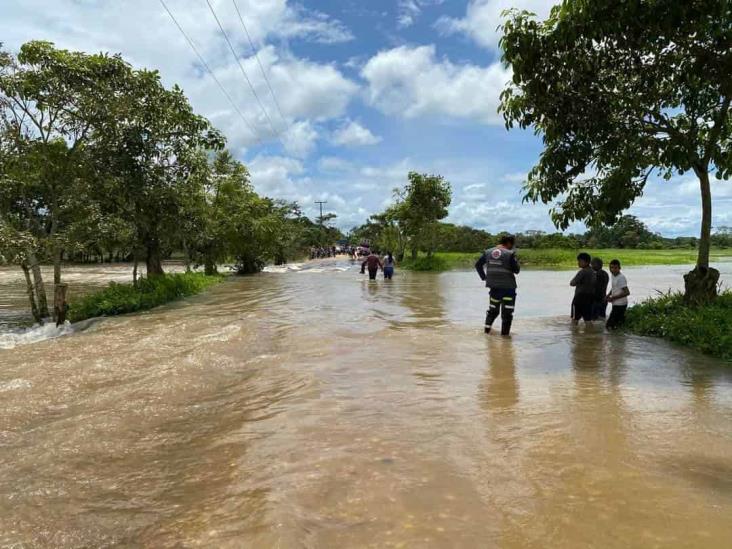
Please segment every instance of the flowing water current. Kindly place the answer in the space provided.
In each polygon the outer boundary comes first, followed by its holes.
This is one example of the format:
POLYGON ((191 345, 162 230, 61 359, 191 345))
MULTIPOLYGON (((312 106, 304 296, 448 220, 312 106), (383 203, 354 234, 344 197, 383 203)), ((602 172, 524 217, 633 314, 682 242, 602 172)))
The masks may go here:
MULTIPOLYGON (((14 271, 0 268, 0 317, 4 322, 0 348, 0 547, 498 547, 502 548, 669 547, 732 547, 732 367, 662 341, 568 326, 570 271, 526 271, 521 274, 513 336, 509 339, 481 334, 488 294, 473 272, 425 274, 398 272, 393 281, 367 282, 349 262, 331 262, 230 279, 203 295, 144 313, 101 320, 46 333, 9 327, 22 318, 23 283, 14 271)), ((625 270, 634 300, 678 284, 687 266, 625 270)), ((67 269, 73 291, 128 277, 128 266, 67 269)), ((723 279, 732 282, 732 264, 722 264, 723 279)))

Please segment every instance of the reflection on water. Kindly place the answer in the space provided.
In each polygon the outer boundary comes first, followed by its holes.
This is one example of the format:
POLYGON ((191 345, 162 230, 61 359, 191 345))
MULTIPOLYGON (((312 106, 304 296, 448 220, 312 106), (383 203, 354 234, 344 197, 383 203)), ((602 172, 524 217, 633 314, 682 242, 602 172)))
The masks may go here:
MULTIPOLYGON (((99 321, 72 335, 0 351, 0 546, 77 547, 85 546, 338 547, 728 547, 732 532, 732 378, 728 366, 659 341, 602 332, 598 327, 571 328, 566 317, 566 273, 523 277, 514 335, 509 339, 481 334, 487 294, 473 273, 399 274, 394 280, 369 282, 346 263, 230 280, 197 297, 140 314, 99 321)), ((632 275, 641 287, 643 272, 632 275)))

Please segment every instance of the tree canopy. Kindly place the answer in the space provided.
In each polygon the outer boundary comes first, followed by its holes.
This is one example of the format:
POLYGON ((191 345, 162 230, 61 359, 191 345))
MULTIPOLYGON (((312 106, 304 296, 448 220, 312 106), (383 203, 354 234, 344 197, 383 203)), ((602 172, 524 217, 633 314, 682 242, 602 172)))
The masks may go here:
POLYGON ((622 2, 611 0, 564 0, 543 23, 529 12, 512 10, 504 24, 501 44, 504 62, 511 67, 514 77, 502 94, 501 108, 508 127, 532 128, 543 137, 544 149, 526 184, 526 200, 548 202, 559 200, 551 212, 556 225, 565 229, 572 220, 582 220, 590 224, 611 223, 641 194, 655 169, 664 179, 691 171, 699 178, 702 201, 701 231, 698 264, 704 277, 708 266, 711 223, 710 172, 720 179, 728 179, 732 173, 730 106, 732 91, 732 3, 722 0, 637 0, 622 2))

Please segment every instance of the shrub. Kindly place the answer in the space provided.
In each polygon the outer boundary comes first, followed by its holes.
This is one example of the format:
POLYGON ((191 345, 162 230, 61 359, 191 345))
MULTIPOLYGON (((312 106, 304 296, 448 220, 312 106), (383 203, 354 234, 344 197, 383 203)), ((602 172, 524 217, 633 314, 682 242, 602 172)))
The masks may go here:
POLYGON ((401 265, 406 269, 416 271, 443 271, 448 270, 448 263, 445 258, 437 255, 433 255, 431 256, 420 256, 415 260, 409 259, 405 259, 401 265))
POLYGON ((643 302, 628 309, 626 327, 631 332, 641 335, 661 337, 669 340, 727 360, 732 360, 732 291, 726 291, 710 304, 696 307, 686 306, 683 302, 683 296, 678 293, 668 293, 655 298, 650 298, 643 302))
POLYGON ((199 293, 212 285, 222 281, 223 275, 209 276, 199 273, 183 273, 139 279, 137 288, 130 284, 121 284, 112 282, 108 287, 98 292, 82 297, 78 302, 71 302, 67 318, 72 322, 100 316, 110 316, 150 309, 162 304, 199 293))

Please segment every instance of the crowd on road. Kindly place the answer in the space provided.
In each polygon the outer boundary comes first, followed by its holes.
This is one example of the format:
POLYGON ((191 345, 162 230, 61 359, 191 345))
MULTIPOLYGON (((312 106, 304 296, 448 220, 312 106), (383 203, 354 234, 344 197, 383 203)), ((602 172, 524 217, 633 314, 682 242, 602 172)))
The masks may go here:
MULTIPOLYGON (((627 297, 630 293, 625 275, 621 273, 620 260, 614 259, 609 263, 610 275, 603 269, 603 261, 599 258, 592 258, 588 253, 582 252, 577 257, 579 270, 569 283, 575 290, 571 306, 571 320, 576 326, 582 319, 586 324, 599 320, 605 321, 608 303, 612 305, 610 316, 606 320, 606 329, 614 329, 623 324, 628 303, 627 297)), ((476 262, 475 267, 480 277, 489 289, 489 303, 484 326, 485 333, 490 333, 494 322, 500 313, 502 321, 501 335, 509 335, 513 318, 516 300, 516 276, 520 271, 520 266, 515 249, 515 237, 506 234, 500 240, 499 244, 487 250, 476 262)))
POLYGON ((340 251, 338 247, 334 246, 326 246, 322 247, 311 247, 309 256, 310 260, 317 259, 325 258, 336 257, 340 251))

